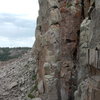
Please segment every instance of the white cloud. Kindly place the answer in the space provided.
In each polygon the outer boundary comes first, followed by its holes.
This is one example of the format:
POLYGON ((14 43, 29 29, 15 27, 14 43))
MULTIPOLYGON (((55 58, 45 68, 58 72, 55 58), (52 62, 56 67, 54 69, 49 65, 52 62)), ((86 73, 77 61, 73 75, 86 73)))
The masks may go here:
POLYGON ((38 15, 38 11, 39 7, 38 4, 38 0, 0 0, 0 47, 25 47, 23 46, 28 47, 26 46, 30 47, 32 46, 35 40, 34 33, 36 21, 38 15))
POLYGON ((10 22, 6 22, 0 23, 0 36, 3 36, 11 38, 12 36, 13 38, 26 37, 33 36, 35 32, 35 24, 34 26, 35 23, 25 20, 24 21, 19 19, 19 20, 16 21, 18 22, 12 22, 14 21, 10 22))
POLYGON ((27 37, 26 39, 26 37, 14 39, 5 37, 1 37, 0 35, 0 47, 9 47, 7 46, 12 47, 32 47, 33 44, 35 40, 35 37, 27 37))
POLYGON ((0 13, 7 13, 20 14, 21 16, 19 17, 30 19, 34 19, 35 20, 38 15, 38 8, 39 10, 38 4, 38 0, 0 0, 0 13))

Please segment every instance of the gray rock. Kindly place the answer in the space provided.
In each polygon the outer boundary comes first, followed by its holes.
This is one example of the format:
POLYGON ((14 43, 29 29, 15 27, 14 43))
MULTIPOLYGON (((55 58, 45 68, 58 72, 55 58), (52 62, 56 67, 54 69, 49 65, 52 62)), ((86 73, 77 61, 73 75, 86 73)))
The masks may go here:
POLYGON ((38 82, 38 89, 39 93, 43 94, 44 92, 44 85, 43 80, 42 80, 38 82))
POLYGON ((8 85, 8 89, 12 89, 14 87, 18 85, 18 82, 14 82, 8 85))
POLYGON ((59 7, 59 4, 57 0, 47 0, 49 4, 50 8, 59 7))
POLYGON ((43 100, 40 98, 33 98, 35 99, 31 99, 34 100, 43 100))
POLYGON ((61 16, 59 10, 60 9, 54 9, 50 11, 50 12, 49 25, 51 25, 59 23, 61 20, 61 16))
POLYGON ((50 69, 51 65, 48 63, 44 63, 44 67, 45 73, 46 75, 50 74, 50 69))

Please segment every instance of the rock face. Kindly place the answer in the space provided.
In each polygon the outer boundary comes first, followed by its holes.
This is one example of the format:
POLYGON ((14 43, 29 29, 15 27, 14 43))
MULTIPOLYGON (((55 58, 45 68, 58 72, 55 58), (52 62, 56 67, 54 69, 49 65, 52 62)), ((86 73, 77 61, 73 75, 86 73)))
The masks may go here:
POLYGON ((99 51, 100 53, 100 47, 99 49, 100 43, 99 44, 100 40, 99 35, 100 29, 98 28, 100 25, 98 18, 99 20, 100 18, 100 16, 97 16, 100 14, 99 10, 100 12, 100 7, 98 6, 100 3, 98 0, 94 0, 96 1, 90 1, 92 2, 89 11, 92 11, 87 13, 91 13, 89 17, 90 17, 90 19, 86 18, 84 20, 81 25, 80 34, 80 39, 79 52, 80 50, 79 57, 80 57, 79 60, 78 78, 78 80, 79 84, 78 89, 75 93, 75 100, 99 100, 100 98, 100 65, 99 61, 100 63, 99 55, 100 57, 99 51))
POLYGON ((36 36, 36 40, 34 46, 33 53, 37 54, 38 73, 37 74, 38 86, 38 90, 42 99, 45 100, 73 100, 74 98, 74 94, 76 87, 76 75, 77 77, 76 68, 77 52, 77 48, 79 40, 80 25, 83 18, 82 11, 81 2, 77 0, 69 0, 71 1, 63 0, 39 0, 40 7, 39 16, 37 21, 36 36))
POLYGON ((37 19, 36 35, 36 40, 32 49, 32 54, 31 56, 27 55, 20 61, 20 65, 16 63, 15 65, 13 61, 13 63, 6 66, 1 67, 0 78, 1 79, 0 84, 0 100, 99 100, 100 98, 100 52, 100 16, 100 1, 98 0, 39 0, 39 4, 40 8, 39 12, 39 16, 37 19), (31 78, 33 75, 33 81, 31 78), (21 83, 19 83, 20 81, 21 79, 21 83), (7 80, 7 82, 4 81, 7 80))
POLYGON ((39 0, 40 9, 39 12, 39 16, 37 21, 36 36, 36 40, 34 45, 33 54, 35 53, 36 54, 38 69, 37 77, 38 85, 38 90, 40 94, 40 97, 44 100, 99 100, 100 89, 99 88, 100 77, 99 60, 99 36, 100 38, 99 33, 100 32, 99 25, 100 27, 99 18, 100 2, 97 0, 44 0, 39 0), (95 98, 91 96, 95 95, 95 98))

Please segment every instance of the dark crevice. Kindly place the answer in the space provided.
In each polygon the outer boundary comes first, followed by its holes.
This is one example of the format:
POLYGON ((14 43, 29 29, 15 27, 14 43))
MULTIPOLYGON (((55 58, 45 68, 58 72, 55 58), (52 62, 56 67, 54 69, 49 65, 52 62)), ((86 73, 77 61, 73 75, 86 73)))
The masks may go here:
POLYGON ((88 66, 90 64, 89 59, 90 61, 90 49, 88 49, 88 66))
POLYGON ((80 37, 80 30, 78 30, 77 33, 77 45, 79 45, 80 37))
POLYGON ((100 54, 98 49, 98 57, 97 66, 98 69, 99 65, 99 57, 100 59, 99 54, 100 54))
POLYGON ((57 90, 58 100, 61 100, 61 91, 60 86, 61 88, 60 77, 60 72, 57 73, 58 77, 58 78, 56 86, 57 90))
POLYGON ((74 71, 76 69, 76 65, 74 65, 73 67, 74 71))
POLYGON ((74 100, 72 95, 70 96, 69 96, 68 100, 74 100))
POLYGON ((77 48, 76 48, 73 53, 73 59, 74 61, 77 60, 77 48))
POLYGON ((39 28, 40 32, 42 29, 41 25, 39 28))
POLYGON ((99 50, 96 46, 97 56, 96 63, 97 65, 97 69, 99 65, 99 63, 98 65, 99 61, 99 50))
POLYGON ((51 7, 55 9, 59 7, 57 5, 53 5, 55 6, 53 6, 51 7))
POLYGON ((52 23, 51 25, 59 25, 59 22, 54 22, 56 23, 52 23))
POLYGON ((71 67, 67 65, 67 66, 64 67, 71 67))
POLYGON ((53 9, 59 9, 57 5, 55 5, 51 7, 47 10, 51 11, 53 9))
POLYGON ((76 59, 75 63, 78 63, 79 59, 79 49, 80 37, 80 30, 77 30, 77 52, 76 59))
POLYGON ((77 35, 79 38, 80 34, 80 30, 77 31, 77 35))
POLYGON ((46 91, 45 87, 45 83, 43 81, 43 89, 44 89, 43 93, 47 92, 46 91))
POLYGON ((74 83, 74 79, 72 78, 72 74, 71 76, 71 80, 70 78, 69 83, 68 96, 68 100, 74 100, 74 90, 75 92, 74 83))
POLYGON ((67 39, 66 40, 67 43, 75 42, 75 40, 67 39))
POLYGON ((59 4, 61 1, 62 0, 58 0, 59 4))
POLYGON ((85 16, 84 5, 84 0, 81 0, 82 10, 81 15, 83 20, 84 18, 85 20, 85 16))
POLYGON ((41 31, 42 29, 43 28, 39 25, 38 27, 37 25, 37 30, 41 31))

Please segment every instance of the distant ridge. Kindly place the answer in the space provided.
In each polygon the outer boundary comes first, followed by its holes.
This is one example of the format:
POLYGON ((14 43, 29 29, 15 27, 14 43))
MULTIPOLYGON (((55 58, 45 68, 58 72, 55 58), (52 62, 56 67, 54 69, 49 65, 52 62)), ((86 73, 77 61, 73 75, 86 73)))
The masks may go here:
POLYGON ((12 48, 6 47, 0 47, 0 61, 6 61, 20 57, 24 54, 28 52, 27 51, 31 50, 31 48, 27 47, 16 47, 12 48))

